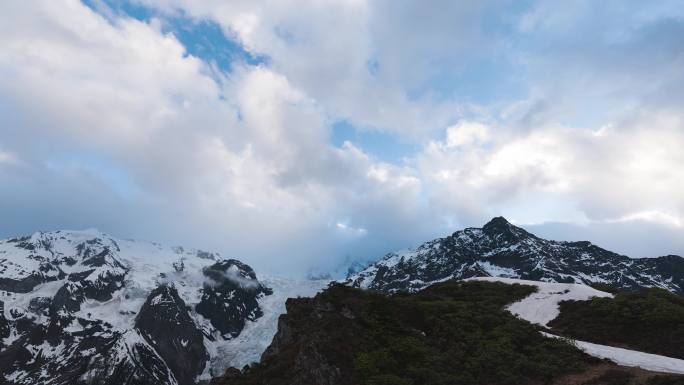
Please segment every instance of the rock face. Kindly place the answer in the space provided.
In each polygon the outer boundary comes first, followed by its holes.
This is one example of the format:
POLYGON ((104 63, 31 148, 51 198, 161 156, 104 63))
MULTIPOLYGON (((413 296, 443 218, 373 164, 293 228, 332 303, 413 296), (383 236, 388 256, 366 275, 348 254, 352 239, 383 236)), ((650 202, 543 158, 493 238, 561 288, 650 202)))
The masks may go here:
POLYGON ((350 275, 345 282, 351 286, 391 292, 402 291, 417 291, 433 283, 451 279, 460 279, 478 276, 492 276, 571 283, 604 283, 627 289, 647 287, 659 287, 675 293, 684 294, 684 258, 677 256, 667 256, 656 258, 631 258, 611 252, 587 242, 564 242, 545 240, 511 224, 502 217, 496 217, 481 228, 469 228, 456 232, 450 236, 427 242, 413 250, 388 254, 381 260, 356 273, 350 275))
POLYGON ((215 254, 178 247, 172 248, 153 243, 117 239, 96 231, 57 231, 0 241, 0 377, 8 384, 101 384, 105 385, 192 384, 210 380, 217 348, 240 333, 246 322, 261 317, 260 299, 272 292, 259 282, 250 267, 236 260, 224 260, 215 254), (212 305, 221 310, 208 311, 212 305))
POLYGON ((269 295, 273 292, 259 283, 253 270, 248 266, 236 260, 231 260, 220 261, 203 269, 202 273, 209 279, 204 285, 202 297, 195 310, 208 319, 224 335, 237 336, 243 328, 247 320, 252 321, 262 316, 262 312, 257 301, 262 295, 269 295))
POLYGON ((135 327, 145 339, 148 344, 153 347, 168 366, 180 385, 193 384, 196 377, 201 374, 209 357, 205 347, 202 333, 196 326, 188 312, 185 303, 180 297, 174 286, 162 285, 151 292, 136 318, 135 327))
POLYGON ((103 348, 97 350, 98 354, 91 356, 92 361, 87 365, 82 365, 85 373, 76 372, 68 378, 58 378, 58 383, 91 384, 113 385, 120 384, 145 385, 152 384, 179 384, 168 365, 159 354, 144 338, 139 330, 132 329, 106 342, 103 348))

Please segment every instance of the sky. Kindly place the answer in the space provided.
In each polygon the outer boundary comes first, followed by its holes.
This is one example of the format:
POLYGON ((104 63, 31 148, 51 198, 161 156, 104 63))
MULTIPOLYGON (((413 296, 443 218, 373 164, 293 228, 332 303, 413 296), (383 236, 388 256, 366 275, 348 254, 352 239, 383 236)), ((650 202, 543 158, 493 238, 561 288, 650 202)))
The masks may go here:
POLYGON ((143 239, 210 250, 251 263, 259 271, 296 275, 339 269, 353 261, 366 261, 501 216, 541 236, 562 240, 586 240, 635 258, 684 253, 684 3, 680 1, 574 1, 234 0, 62 0, 42 1, 4 0, 0 10, 0 238, 46 230, 95 228, 118 237, 143 239))

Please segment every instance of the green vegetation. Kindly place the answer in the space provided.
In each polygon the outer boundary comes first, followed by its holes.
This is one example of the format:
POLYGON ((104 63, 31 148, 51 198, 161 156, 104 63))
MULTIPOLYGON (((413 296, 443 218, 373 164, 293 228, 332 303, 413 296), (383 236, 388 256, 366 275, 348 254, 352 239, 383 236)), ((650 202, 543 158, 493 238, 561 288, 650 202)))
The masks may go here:
POLYGON ((567 301, 560 304, 561 315, 550 323, 553 330, 559 334, 581 340, 627 348, 684 359, 684 298, 661 289, 649 289, 636 292, 617 291, 614 298, 594 298, 589 301, 567 301))
POLYGON ((562 341, 547 339, 541 336, 533 326, 512 316, 503 309, 505 305, 525 297, 535 291, 535 287, 484 282, 449 282, 431 287, 416 295, 403 295, 392 298, 372 297, 362 311, 362 319, 370 338, 362 340, 361 349, 355 356, 355 367, 361 383, 369 385, 398 384, 520 384, 534 380, 547 381, 561 374, 580 369, 584 361, 583 355, 562 341))
POLYGON ((453 281, 432 286, 417 294, 399 294, 392 297, 336 285, 312 299, 288 300, 288 313, 281 318, 278 335, 270 352, 266 353, 262 362, 243 373, 234 370, 216 384, 289 384, 402 385, 545 384, 565 374, 580 371, 594 360, 562 340, 544 338, 531 323, 520 320, 504 310, 504 305, 523 298, 535 291, 535 287, 489 282, 461 282, 453 281))
POLYGON ((617 287, 607 283, 602 283, 598 282, 596 283, 592 283, 590 286, 595 289, 601 291, 614 294, 621 292, 623 290, 617 287))

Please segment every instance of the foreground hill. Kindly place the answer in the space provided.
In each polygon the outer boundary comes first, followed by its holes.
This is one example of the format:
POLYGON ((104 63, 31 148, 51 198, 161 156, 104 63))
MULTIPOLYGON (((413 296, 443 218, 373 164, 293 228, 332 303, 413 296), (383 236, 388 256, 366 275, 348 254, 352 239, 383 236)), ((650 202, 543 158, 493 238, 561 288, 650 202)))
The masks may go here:
POLYGON ((555 333, 582 340, 600 344, 626 347, 645 352, 667 356, 684 360, 684 298, 660 289, 646 289, 636 292, 614 291, 614 297, 593 298, 588 301, 577 301, 569 300, 560 302, 559 316, 548 324, 555 333))
POLYGON ((242 371, 233 368, 222 378, 213 380, 214 385, 306 385, 455 384, 617 384, 682 385, 684 380, 681 376, 659 374, 636 368, 623 367, 591 357, 564 340, 543 336, 543 326, 530 323, 506 310, 506 305, 526 300, 539 289, 533 285, 526 285, 476 281, 450 281, 431 286, 417 293, 384 294, 335 285, 311 299, 290 299, 287 303, 287 314, 280 317, 278 333, 258 364, 242 371))
MULTIPOLYGON (((676 332, 684 323, 680 297, 660 289, 641 289, 636 292, 624 292, 609 288, 610 292, 579 284, 543 282, 494 277, 475 277, 467 280, 504 283, 512 285, 521 284, 536 287, 536 291, 523 299, 507 306, 508 311, 520 318, 542 327, 542 333, 549 338, 563 338, 570 339, 574 345, 592 356, 608 360, 621 365, 646 369, 654 371, 684 375, 684 359, 679 359, 684 353, 684 346, 676 332), (609 304, 613 313, 608 319, 601 309, 595 312, 590 310, 596 303, 609 304), (582 334, 574 334, 565 329, 554 327, 559 320, 566 320, 561 324, 571 326, 570 330, 581 330, 582 334), (601 331, 610 330, 615 339, 604 339, 601 331), (654 291, 661 295, 656 300, 650 296, 654 291), (655 338, 648 345, 641 344, 648 338, 655 338), (653 349, 659 343, 664 344, 653 349), (585 311, 576 312, 578 308, 585 311), (595 328, 585 326, 599 326, 595 328)), ((601 289, 606 289, 606 285, 601 285, 601 289)))
MULTIPOLYGON (((225 350, 249 323, 262 317, 264 310, 260 305, 264 298, 272 295, 272 290, 260 282, 251 268, 237 260, 223 259, 216 254, 140 241, 120 240, 96 231, 57 231, 36 233, 31 236, 0 241, 0 375, 6 384, 194 384, 198 380, 211 378, 212 368, 222 373, 225 350)), ((248 352, 251 345, 245 344, 243 348, 248 352)))
POLYGON ((420 290, 432 284, 450 279, 462 279, 481 276, 509 277, 529 280, 587 284, 602 283, 625 289, 656 287, 684 295, 684 258, 677 256, 666 256, 655 258, 631 258, 611 252, 587 242, 564 242, 545 240, 511 224, 502 217, 493 219, 481 228, 469 228, 456 232, 452 235, 427 242, 413 250, 388 254, 383 259, 348 277, 346 283, 350 286, 391 292, 420 290))

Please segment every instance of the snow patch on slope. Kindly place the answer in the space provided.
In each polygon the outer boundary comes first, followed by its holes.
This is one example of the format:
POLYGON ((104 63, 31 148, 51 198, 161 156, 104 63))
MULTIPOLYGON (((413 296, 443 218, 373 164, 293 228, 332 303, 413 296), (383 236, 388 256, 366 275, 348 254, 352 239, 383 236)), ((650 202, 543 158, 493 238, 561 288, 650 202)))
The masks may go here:
POLYGON ((285 306, 287 298, 312 297, 325 288, 331 282, 327 280, 297 280, 257 275, 258 281, 273 289, 273 294, 259 299, 259 305, 263 312, 263 316, 254 321, 248 321, 240 334, 235 338, 224 340, 209 341, 205 342, 212 358, 210 364, 198 380, 208 379, 212 376, 223 374, 227 368, 232 367, 241 368, 252 363, 260 361, 261 355, 270 344, 277 330, 279 317, 287 311, 285 306))
POLYGON ((559 302, 569 300, 587 300, 593 297, 612 297, 612 294, 600 291, 585 285, 561 283, 543 282, 497 277, 474 277, 466 280, 472 280, 496 282, 501 282, 509 284, 519 284, 533 286, 537 287, 537 291, 520 301, 514 303, 508 306, 507 310, 519 317, 532 323, 545 326, 560 314, 559 307, 559 302))
POLYGON ((477 264, 491 276, 493 277, 516 278, 520 275, 513 269, 499 266, 495 265, 488 261, 481 261, 477 264))
MULTIPOLYGON (((592 356, 604 359, 608 359, 621 366, 639 367, 643 369, 659 372, 678 374, 684 374, 684 360, 653 354, 609 346, 596 344, 584 341, 572 340, 572 343, 585 352, 592 356)), ((553 338, 563 338, 552 334, 543 333, 545 336, 553 338)))
MULTIPOLYGON (((594 297, 612 297, 612 294, 600 291, 585 285, 542 282, 516 279, 493 277, 478 277, 465 280, 497 282, 535 286, 539 289, 522 300, 509 305, 506 309, 518 317, 538 325, 545 326, 559 315, 559 302, 567 300, 588 300, 594 297)), ((608 359, 619 365, 633 367, 639 367, 643 369, 659 372, 678 374, 684 374, 684 360, 659 355, 576 340, 567 339, 572 343, 589 355, 603 359, 608 359)), ((542 334, 551 338, 565 338, 543 332, 542 334)))

